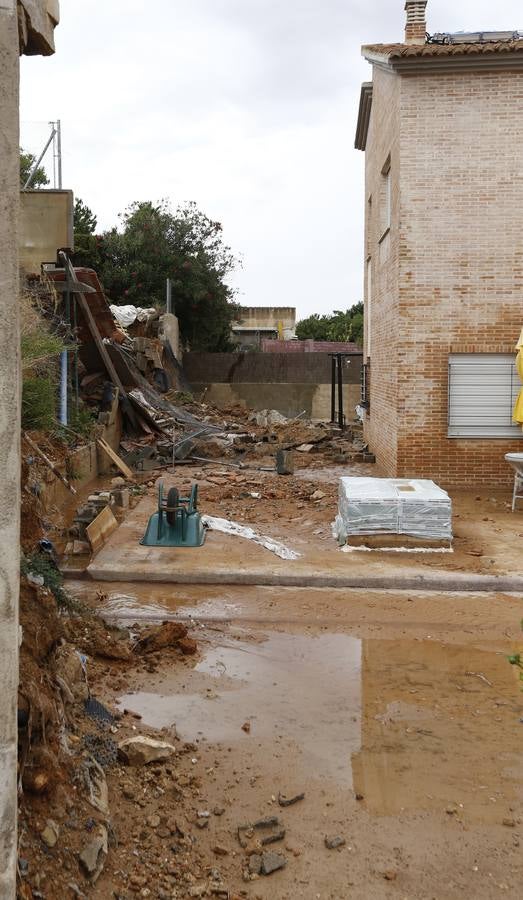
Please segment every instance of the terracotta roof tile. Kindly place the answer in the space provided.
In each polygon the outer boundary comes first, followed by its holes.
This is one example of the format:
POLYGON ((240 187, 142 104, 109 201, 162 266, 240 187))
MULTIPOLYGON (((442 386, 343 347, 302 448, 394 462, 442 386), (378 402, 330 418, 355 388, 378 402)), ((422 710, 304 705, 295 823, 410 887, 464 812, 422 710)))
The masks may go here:
POLYGON ((439 57, 443 56, 447 57, 469 55, 483 55, 523 51, 523 40, 510 40, 510 41, 451 44, 441 44, 429 43, 417 45, 410 45, 401 43, 393 44, 385 44, 365 45, 361 48, 363 54, 369 53, 378 54, 387 58, 408 58, 439 57))

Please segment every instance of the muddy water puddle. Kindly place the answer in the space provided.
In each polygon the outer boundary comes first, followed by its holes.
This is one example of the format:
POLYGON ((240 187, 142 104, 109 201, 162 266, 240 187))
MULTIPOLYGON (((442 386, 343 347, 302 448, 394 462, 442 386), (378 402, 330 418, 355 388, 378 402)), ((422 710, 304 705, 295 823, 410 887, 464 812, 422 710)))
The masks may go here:
POLYGON ((346 634, 319 633, 315 635, 268 633, 232 637, 225 634, 218 644, 214 639, 192 671, 171 669, 145 681, 141 672, 133 690, 120 698, 120 706, 138 712, 146 725, 159 728, 175 724, 180 738, 241 751, 250 750, 259 767, 267 755, 281 757, 287 767, 304 782, 312 778, 343 789, 353 788, 369 811, 378 815, 396 815, 409 810, 441 809, 451 815, 485 823, 521 814, 523 771, 520 749, 523 733, 521 697, 517 680, 503 652, 424 641, 390 640, 361 640, 346 634))
POLYGON ((121 698, 121 705, 140 713, 147 724, 158 728, 175 723, 178 734, 185 740, 204 739, 209 742, 254 741, 277 746, 282 740, 293 743, 300 757, 300 764, 311 772, 320 772, 351 787, 351 769, 348 754, 357 751, 360 741, 360 676, 361 646, 358 640, 340 634, 311 639, 289 635, 272 634, 261 643, 236 642, 232 645, 212 647, 196 667, 198 692, 182 690, 179 694, 141 692, 121 698), (248 723, 250 734, 241 730, 248 723))

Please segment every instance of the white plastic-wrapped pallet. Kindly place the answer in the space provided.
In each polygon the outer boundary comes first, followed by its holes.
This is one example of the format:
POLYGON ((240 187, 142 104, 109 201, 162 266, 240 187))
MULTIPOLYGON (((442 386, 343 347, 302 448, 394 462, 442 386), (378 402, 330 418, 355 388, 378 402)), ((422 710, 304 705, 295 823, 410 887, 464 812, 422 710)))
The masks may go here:
POLYGON ((335 526, 336 534, 340 543, 345 543, 348 538, 358 535, 396 534, 409 536, 430 541, 452 541, 452 507, 451 500, 447 493, 430 480, 373 478, 365 477, 341 477, 339 489, 339 508, 335 526))

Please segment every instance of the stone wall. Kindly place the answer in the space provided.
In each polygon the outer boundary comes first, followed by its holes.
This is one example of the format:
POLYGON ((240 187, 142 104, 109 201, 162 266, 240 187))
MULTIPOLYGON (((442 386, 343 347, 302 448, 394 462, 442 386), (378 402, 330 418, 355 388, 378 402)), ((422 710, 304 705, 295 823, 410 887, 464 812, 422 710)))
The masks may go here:
MULTIPOLYGON (((289 356, 282 354, 245 353, 189 353, 184 356, 184 372, 196 395, 205 395, 206 400, 219 406, 226 406, 238 403, 255 410, 270 408, 275 409, 291 418, 305 411, 306 417, 329 421, 331 416, 331 362, 328 355, 320 353, 296 354, 289 356)), ((350 357, 350 361, 344 368, 344 409, 348 420, 353 420, 355 407, 359 403, 361 388, 361 352, 350 357)))
POLYGON ((0 699, 0 897, 4 900, 14 900, 16 893, 17 825, 17 706, 19 633, 18 620, 20 513, 20 356, 18 245, 19 209, 19 53, 48 54, 54 51, 53 32, 59 17, 59 0, 0 0, 0 303, 2 326, 0 333, 0 452, 2 463, 0 482, 0 683, 2 687, 0 699))
POLYGON ((393 177, 393 212, 388 255, 377 239, 374 201, 367 229, 368 250, 373 259, 373 282, 367 310, 367 329, 371 338, 371 405, 365 433, 379 464, 388 475, 428 477, 449 485, 510 482, 514 476, 503 458, 506 452, 523 450, 523 444, 516 439, 448 439, 448 359, 450 353, 512 353, 523 322, 523 184, 520 158, 513 148, 521 146, 523 135, 523 72, 472 71, 399 77, 376 69, 370 132, 368 141, 366 192, 376 194, 382 165, 390 147, 393 174, 397 167, 399 182, 393 177))

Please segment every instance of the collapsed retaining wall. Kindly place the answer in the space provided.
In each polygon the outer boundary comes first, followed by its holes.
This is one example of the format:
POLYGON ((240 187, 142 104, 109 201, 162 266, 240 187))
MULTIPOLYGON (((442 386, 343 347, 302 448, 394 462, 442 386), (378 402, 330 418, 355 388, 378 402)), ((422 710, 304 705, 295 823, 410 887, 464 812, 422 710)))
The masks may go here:
MULTIPOLYGON (((329 421, 331 416, 331 358, 325 353, 292 354, 236 353, 216 353, 192 352, 184 355, 183 365, 186 376, 196 395, 205 393, 205 399, 218 406, 226 406, 238 403, 255 410, 272 408, 289 417, 297 416, 304 411, 309 418, 329 421)), ((352 419, 360 397, 362 354, 357 352, 347 358, 343 371, 344 397, 344 411, 348 419, 352 419)))

